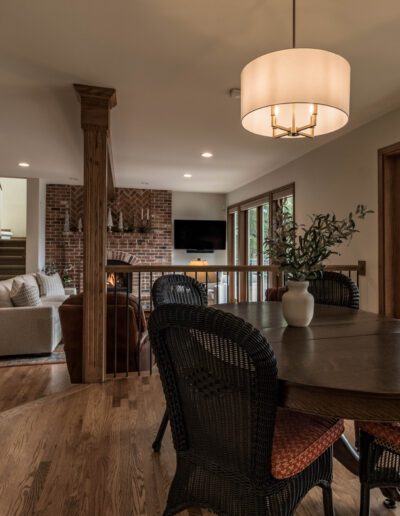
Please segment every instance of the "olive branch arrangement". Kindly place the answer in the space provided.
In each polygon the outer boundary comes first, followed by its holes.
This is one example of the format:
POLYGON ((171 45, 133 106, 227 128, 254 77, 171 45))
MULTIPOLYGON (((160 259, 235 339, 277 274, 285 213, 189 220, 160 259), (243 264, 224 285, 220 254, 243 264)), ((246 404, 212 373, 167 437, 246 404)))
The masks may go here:
POLYGON ((266 239, 264 245, 266 255, 270 258, 272 264, 278 265, 281 270, 287 274, 290 279, 297 281, 304 281, 320 277, 324 268, 323 262, 330 256, 334 254, 341 254, 334 248, 346 241, 350 242, 354 234, 358 232, 355 219, 364 219, 366 215, 373 212, 361 204, 356 207, 355 213, 350 212, 348 216, 340 220, 333 214, 313 214, 310 218, 311 222, 308 227, 304 224, 298 224, 293 221, 293 216, 286 210, 278 210, 274 220, 272 236, 266 239))

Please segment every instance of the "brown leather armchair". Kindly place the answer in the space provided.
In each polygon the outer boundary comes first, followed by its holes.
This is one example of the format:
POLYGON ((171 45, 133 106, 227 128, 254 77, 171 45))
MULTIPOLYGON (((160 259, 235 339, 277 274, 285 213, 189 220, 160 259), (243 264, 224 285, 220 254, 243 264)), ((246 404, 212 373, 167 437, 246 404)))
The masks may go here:
MULTIPOLYGON (((83 335, 83 293, 69 298, 60 306, 59 311, 62 330, 64 347, 68 369, 72 383, 81 383, 83 378, 82 369, 83 335)), ((126 372, 127 366, 127 346, 126 294, 117 293, 115 306, 115 293, 107 293, 107 325, 106 348, 106 373, 113 373, 115 364, 117 372, 126 372), (117 329, 116 364, 115 362, 114 344, 115 310, 116 312, 117 329)), ((139 320, 139 307, 135 297, 130 294, 128 311, 129 325, 129 371, 138 371, 138 357, 147 333, 146 320, 142 309, 139 320), (139 322, 142 326, 139 332, 139 322)))

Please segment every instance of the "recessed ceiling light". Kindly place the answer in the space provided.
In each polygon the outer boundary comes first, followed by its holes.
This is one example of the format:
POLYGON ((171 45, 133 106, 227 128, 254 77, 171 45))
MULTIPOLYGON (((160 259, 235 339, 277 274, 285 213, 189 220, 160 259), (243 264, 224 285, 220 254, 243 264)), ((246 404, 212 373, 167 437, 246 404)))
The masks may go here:
POLYGON ((69 177, 69 180, 73 181, 77 181, 80 179, 76 177, 69 177))
POLYGON ((191 178, 192 176, 192 174, 186 173, 184 175, 185 178, 191 178))
POLYGON ((207 151, 208 152, 204 152, 200 155, 205 158, 209 158, 213 157, 213 154, 212 153, 207 151))
POLYGON ((140 183, 143 185, 148 185, 151 183, 143 181, 140 183))
POLYGON ((29 167, 30 165, 29 163, 25 162, 20 162, 17 164, 21 167, 29 167))

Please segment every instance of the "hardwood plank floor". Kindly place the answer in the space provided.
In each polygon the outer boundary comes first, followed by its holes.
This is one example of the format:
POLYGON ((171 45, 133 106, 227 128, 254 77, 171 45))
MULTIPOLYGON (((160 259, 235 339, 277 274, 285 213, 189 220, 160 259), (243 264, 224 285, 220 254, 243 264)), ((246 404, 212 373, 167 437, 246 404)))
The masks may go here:
MULTIPOLYGON (((26 371, 26 377, 15 367, 15 376, 9 371, 5 378, 0 370, 0 394, 5 389, 18 393, 18 381, 25 382, 24 404, 19 406, 3 397, 1 403, 3 407, 9 404, 12 409, 0 412, 0 439, 2 451, 0 461, 0 516, 137 516, 157 516, 162 514, 175 466, 174 452, 168 427, 160 455, 152 453, 151 444, 163 414, 164 404, 160 383, 157 375, 111 381, 101 385, 78 386, 40 398, 39 383, 44 393, 63 384, 61 368, 59 381, 48 373, 48 386, 40 371, 26 371), (36 396, 40 399, 27 401, 36 396), (32 381, 32 388, 27 387, 32 381)), ((357 478, 348 473, 340 464, 335 463, 334 498, 337 516, 358 516, 359 487, 357 478)), ((296 516, 317 516, 323 514, 321 492, 315 487, 296 510, 296 516)), ((399 514, 399 510, 390 512, 383 507, 381 494, 376 489, 373 493, 371 516, 399 514)), ((208 514, 195 509, 181 514, 195 516, 208 514)))
POLYGON ((0 368, 0 412, 20 405, 47 395, 63 391, 71 386, 66 364, 44 364, 42 365, 7 367, 0 368))

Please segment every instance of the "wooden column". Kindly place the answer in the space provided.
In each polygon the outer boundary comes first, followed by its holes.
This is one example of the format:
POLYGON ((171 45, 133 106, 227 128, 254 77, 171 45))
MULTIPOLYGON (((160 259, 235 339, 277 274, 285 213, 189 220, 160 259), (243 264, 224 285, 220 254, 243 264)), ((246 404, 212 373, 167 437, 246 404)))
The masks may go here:
POLYGON ((78 94, 81 104, 81 124, 84 134, 84 266, 83 341, 83 375, 85 383, 104 381, 104 356, 106 333, 106 281, 105 277, 106 255, 106 224, 109 168, 109 154, 108 150, 110 110, 116 105, 115 89, 89 86, 76 84, 74 87, 78 94))

